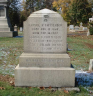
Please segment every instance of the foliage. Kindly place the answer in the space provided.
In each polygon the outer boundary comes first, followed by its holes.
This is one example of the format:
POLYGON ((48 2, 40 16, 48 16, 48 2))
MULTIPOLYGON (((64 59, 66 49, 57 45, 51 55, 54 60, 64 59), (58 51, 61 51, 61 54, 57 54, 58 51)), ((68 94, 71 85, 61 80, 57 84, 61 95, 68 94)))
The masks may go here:
POLYGON ((68 23, 69 24, 79 25, 81 21, 83 24, 87 24, 88 22, 89 16, 90 18, 92 14, 91 9, 91 4, 86 0, 55 0, 53 3, 53 7, 57 9, 58 11, 61 7, 63 19, 64 18, 68 23))
POLYGON ((93 27, 90 27, 89 29, 90 35, 93 35, 93 27))
POLYGON ((21 4, 22 8, 22 10, 20 12, 20 25, 18 26, 22 27, 23 26, 23 22, 26 20, 30 13, 30 10, 28 9, 26 9, 26 2, 27 1, 23 0, 21 4))
POLYGON ((20 1, 21 0, 10 0, 8 3, 9 6, 8 13, 11 23, 11 24, 13 28, 15 24, 19 26, 20 16, 19 18, 19 14, 20 6, 19 8, 20 3, 19 5, 20 1))
POLYGON ((35 10, 39 10, 45 8, 52 9, 52 2, 55 0, 26 0, 26 9, 30 9, 31 13, 35 11, 35 10))
POLYGON ((71 3, 70 0, 55 0, 53 3, 53 7, 57 9, 57 12, 61 7, 62 13, 62 15, 65 20, 67 20, 67 16, 68 16, 67 12, 70 4, 71 3))
POLYGON ((18 27, 19 25, 20 17, 19 16, 19 12, 16 10, 11 9, 13 8, 9 8, 8 12, 9 10, 9 16, 11 23, 12 27, 15 26, 15 23, 18 27))
POLYGON ((89 22, 89 29, 90 35, 93 35, 93 21, 89 22))
POLYGON ((87 0, 72 0, 71 4, 69 8, 68 12, 71 18, 71 22, 70 23, 72 24, 79 25, 80 21, 81 22, 85 24, 88 23, 89 17, 91 17, 92 13, 91 15, 91 6, 88 2, 87 0))
POLYGON ((20 13, 20 26, 23 26, 23 21, 25 21, 30 14, 35 11, 38 10, 45 8, 52 9, 52 4, 53 0, 25 0, 27 1, 23 0, 21 5, 22 7, 22 11, 20 13))
POLYGON ((89 22, 89 29, 90 35, 93 35, 93 21, 89 22))

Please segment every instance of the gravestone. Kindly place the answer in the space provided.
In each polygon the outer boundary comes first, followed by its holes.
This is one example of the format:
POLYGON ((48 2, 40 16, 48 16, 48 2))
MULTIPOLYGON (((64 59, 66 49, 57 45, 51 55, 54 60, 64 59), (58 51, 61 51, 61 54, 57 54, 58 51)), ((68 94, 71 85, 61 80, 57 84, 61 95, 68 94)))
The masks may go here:
POLYGON ((15 86, 25 86, 40 87, 42 86, 47 87, 51 86, 52 87, 71 87, 75 86, 75 71, 72 67, 71 69, 70 59, 69 55, 66 53, 67 49, 67 22, 65 22, 61 16, 61 15, 56 12, 46 9, 42 9, 42 10, 32 13, 24 23, 24 53, 20 56, 18 65, 15 69, 15 86))
POLYGON ((79 26, 75 26, 75 30, 79 30, 79 26))
POLYGON ((81 21, 80 26, 81 27, 82 27, 83 23, 81 21))
POLYGON ((10 30, 11 25, 10 24, 7 13, 8 11, 8 0, 0 0, 0 37, 12 37, 13 35, 11 31, 10 30))
POLYGON ((88 28, 87 27, 83 27, 83 31, 88 31, 88 28))
POLYGON ((89 70, 89 71, 93 71, 93 59, 90 59, 89 70))
POLYGON ((83 32, 83 23, 81 21, 80 26, 79 28, 81 32, 82 30, 83 32))
POLYGON ((74 30, 74 25, 69 25, 69 30, 74 30))
POLYGON ((89 18, 89 22, 92 22, 93 20, 93 15, 92 18, 89 18))
POLYGON ((20 26, 20 32, 24 31, 23 30, 22 26, 21 28, 20 26))

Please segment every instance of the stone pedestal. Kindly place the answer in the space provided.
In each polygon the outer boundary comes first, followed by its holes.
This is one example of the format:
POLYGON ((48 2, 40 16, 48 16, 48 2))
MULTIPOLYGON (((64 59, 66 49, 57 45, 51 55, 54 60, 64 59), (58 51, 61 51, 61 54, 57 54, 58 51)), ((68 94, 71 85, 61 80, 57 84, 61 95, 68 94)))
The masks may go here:
POLYGON ((8 20, 7 12, 8 0, 1 0, 0 3, 0 37, 13 37, 13 32, 10 31, 10 26, 8 20))
POLYGON ((8 24, 7 19, 5 18, 0 18, 0 37, 13 37, 13 33, 11 32, 9 27, 8 24))
POLYGON ((53 68, 48 68, 32 67, 19 67, 19 65, 18 65, 15 70, 16 70, 15 73, 16 74, 15 77, 15 85, 18 86, 27 86, 40 87, 44 86, 45 87, 50 87, 48 86, 55 87, 71 87, 75 86, 75 70, 71 68, 61 67, 57 68, 51 67, 53 68))
POLYGON ((70 62, 70 58, 66 52, 67 46, 66 39, 67 41, 67 24, 59 14, 53 11, 47 9, 43 9, 43 10, 38 11, 31 14, 26 22, 24 22, 24 52, 19 58, 19 63, 15 70, 15 86, 23 86, 42 87, 50 87, 48 86, 55 87, 74 87, 75 85, 75 71, 71 66, 70 62))

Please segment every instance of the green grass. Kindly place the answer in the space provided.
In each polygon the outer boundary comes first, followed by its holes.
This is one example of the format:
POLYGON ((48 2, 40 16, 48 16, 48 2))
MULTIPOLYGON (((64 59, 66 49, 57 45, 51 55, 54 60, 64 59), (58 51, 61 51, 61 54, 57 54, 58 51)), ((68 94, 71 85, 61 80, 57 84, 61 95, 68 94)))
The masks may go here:
POLYGON ((23 51, 23 38, 0 38, 0 73, 4 74, 8 74, 12 75, 14 73, 14 69, 15 67, 19 62, 19 57, 23 51))
POLYGON ((5 82, 0 82, 0 89, 1 87, 6 88, 1 90, 0 91, 0 96, 88 96, 89 92, 87 91, 85 91, 87 90, 82 87, 80 87, 81 92, 72 91, 68 93, 66 93, 62 90, 63 91, 57 91, 59 90, 53 91, 53 90, 48 88, 46 89, 41 90, 40 88, 36 88, 26 87, 14 87, 9 84, 5 82))
POLYGON ((67 38, 69 49, 73 49, 73 51, 68 51, 68 55, 69 54, 71 58, 71 62, 77 71, 78 70, 83 69, 84 70, 88 70, 90 58, 91 60, 93 57, 93 48, 92 49, 91 47, 93 47, 93 40, 93 36, 88 36, 90 37, 84 36, 83 37, 81 36, 78 37, 69 37, 67 38), (90 47, 89 49, 89 46, 86 45, 86 43, 90 44, 91 45, 90 47))
MULTIPOLYGON (((5 74, 3 75, 7 74, 11 76, 11 75, 14 76, 14 70, 16 66, 19 62, 19 57, 23 52, 23 38, 0 38, 0 74, 5 74)), ((93 36, 88 36, 90 37, 84 36, 85 37, 79 36, 77 37, 68 37, 67 40, 69 49, 73 49, 73 51, 69 51, 67 52, 71 58, 71 63, 72 63, 76 70, 82 69, 84 70, 88 70, 89 64, 89 60, 93 58, 93 47, 92 49, 93 43, 93 36), (91 45, 89 49, 89 47, 86 43, 91 45)), ((77 92, 73 91, 68 93, 68 94, 63 91, 52 91, 49 89, 40 90, 39 88, 20 87, 15 87, 10 85, 9 83, 3 82, 0 81, 0 87, 4 87, 6 89, 1 90, 0 88, 0 96, 88 96, 89 92, 87 91, 82 87, 80 87, 81 91, 79 92, 77 92)), ((19 34, 22 35, 22 33, 19 34)))

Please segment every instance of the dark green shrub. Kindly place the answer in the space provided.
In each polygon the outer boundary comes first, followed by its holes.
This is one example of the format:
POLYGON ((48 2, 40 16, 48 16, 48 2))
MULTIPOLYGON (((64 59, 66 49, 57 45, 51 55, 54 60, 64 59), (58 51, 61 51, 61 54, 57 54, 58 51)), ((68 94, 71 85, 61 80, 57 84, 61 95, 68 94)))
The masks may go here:
POLYGON ((90 35, 93 35, 93 21, 89 22, 89 27, 90 35))
POLYGON ((93 27, 90 27, 90 29, 89 27, 90 35, 93 35, 93 27))

